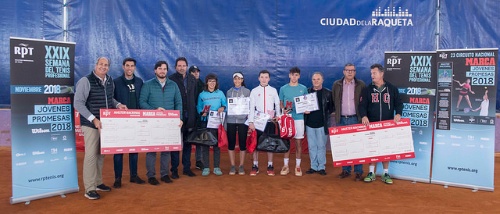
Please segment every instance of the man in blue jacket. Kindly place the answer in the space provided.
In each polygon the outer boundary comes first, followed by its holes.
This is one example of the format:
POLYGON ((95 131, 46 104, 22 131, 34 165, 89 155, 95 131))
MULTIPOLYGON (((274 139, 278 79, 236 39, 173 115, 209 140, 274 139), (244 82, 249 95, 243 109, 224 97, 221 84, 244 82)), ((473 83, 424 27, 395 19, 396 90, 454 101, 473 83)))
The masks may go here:
MULTIPOLYGON (((124 58, 122 65, 123 71, 123 75, 115 79, 114 80, 115 89, 114 90, 114 96, 117 101, 126 105, 130 109, 139 109, 139 97, 143 81, 141 78, 135 76, 134 74, 136 66, 136 60, 132 58, 124 58)), ((129 155, 130 183, 144 184, 146 182, 140 178, 137 173, 138 157, 138 153, 130 153, 129 155)), ((123 154, 115 154, 113 158, 114 159, 114 163, 115 181, 113 185, 114 188, 120 188, 123 168, 123 154)))
MULTIPOLYGON (((181 95, 176 83, 167 78, 168 64, 164 61, 158 61, 155 65, 155 78, 147 81, 143 84, 139 100, 140 106, 143 109, 172 110, 178 110, 182 113, 182 100, 181 95)), ((148 182, 152 185, 158 185, 159 183, 155 176, 155 172, 156 152, 148 152, 146 155, 146 163, 148 182)), ((166 183, 173 183, 168 174, 169 170, 170 152, 161 152, 160 165, 161 180, 166 183)), ((182 127, 182 114, 179 127, 182 127)))

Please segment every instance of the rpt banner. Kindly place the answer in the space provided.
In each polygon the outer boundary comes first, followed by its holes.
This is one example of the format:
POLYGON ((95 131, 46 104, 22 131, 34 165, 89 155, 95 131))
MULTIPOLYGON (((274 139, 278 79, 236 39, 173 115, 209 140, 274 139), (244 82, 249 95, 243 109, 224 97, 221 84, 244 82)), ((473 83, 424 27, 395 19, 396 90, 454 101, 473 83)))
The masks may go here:
MULTIPOLYGON (((384 78, 393 84, 398 88, 404 107, 401 117, 410 119, 415 152, 415 158, 403 160, 393 160, 389 165, 390 175, 396 178, 429 183, 431 170, 431 157, 433 137, 434 121, 434 116, 436 101, 436 85, 435 52, 385 52, 385 66, 386 70, 384 78)), ((382 167, 378 167, 381 175, 382 167)))
POLYGON ((497 86, 498 49, 464 49, 460 50, 437 50, 438 90, 437 117, 432 168, 432 183, 492 191, 494 190, 494 156, 495 134, 495 109, 497 86))
POLYGON ((74 91, 74 62, 75 44, 53 41, 39 40, 10 37, 11 112, 12 128, 12 192, 11 203, 16 203, 78 191, 78 182, 75 146, 75 136, 73 120, 73 107, 72 103, 74 91))

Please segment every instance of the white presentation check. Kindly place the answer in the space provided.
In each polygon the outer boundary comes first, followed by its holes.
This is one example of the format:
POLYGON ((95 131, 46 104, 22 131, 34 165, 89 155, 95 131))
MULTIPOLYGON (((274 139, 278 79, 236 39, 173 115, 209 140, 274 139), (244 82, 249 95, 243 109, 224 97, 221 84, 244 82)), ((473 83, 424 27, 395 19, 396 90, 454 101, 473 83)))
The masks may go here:
POLYGON ((100 113, 102 126, 101 133, 101 154, 133 153, 142 152, 177 151, 182 150, 182 144, 180 126, 180 112, 177 110, 135 110, 101 109, 100 113))

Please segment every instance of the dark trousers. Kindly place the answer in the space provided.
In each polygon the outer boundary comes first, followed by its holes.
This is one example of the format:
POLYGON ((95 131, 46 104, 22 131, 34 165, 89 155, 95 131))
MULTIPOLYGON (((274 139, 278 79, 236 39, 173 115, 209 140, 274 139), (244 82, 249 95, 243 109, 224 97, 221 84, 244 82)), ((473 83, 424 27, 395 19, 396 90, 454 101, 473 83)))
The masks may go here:
POLYGON ((248 126, 244 124, 227 123, 227 128, 228 146, 228 150, 234 151, 233 150, 235 149, 236 141, 236 134, 238 134, 238 138, 239 146, 240 151, 245 151, 246 149, 246 139, 248 130, 248 126))
MULTIPOLYGON (((202 154, 202 161, 205 169, 206 168, 210 168, 209 165, 210 165, 209 156, 210 146, 201 146, 202 154)), ((220 149, 218 146, 218 144, 212 146, 213 148, 214 168, 220 168, 220 149)), ((217 138, 218 138, 218 129, 209 129, 212 134, 217 138)))
MULTIPOLYGON (((123 154, 114 154, 113 158, 114 162, 114 165, 115 179, 120 178, 122 177, 123 167, 123 154)), ((138 155, 138 153, 130 153, 129 156, 129 160, 130 176, 133 177, 137 176, 138 155)))
MULTIPOLYGON (((192 148, 191 150, 192 145, 191 143, 187 143, 186 140, 189 135, 192 131, 184 130, 183 131, 183 142, 182 155, 182 159, 183 171, 189 171, 191 166, 191 156, 192 148)), ((171 172, 176 172, 178 171, 178 167, 180 163, 180 152, 178 151, 174 151, 172 152, 171 153, 171 172)))

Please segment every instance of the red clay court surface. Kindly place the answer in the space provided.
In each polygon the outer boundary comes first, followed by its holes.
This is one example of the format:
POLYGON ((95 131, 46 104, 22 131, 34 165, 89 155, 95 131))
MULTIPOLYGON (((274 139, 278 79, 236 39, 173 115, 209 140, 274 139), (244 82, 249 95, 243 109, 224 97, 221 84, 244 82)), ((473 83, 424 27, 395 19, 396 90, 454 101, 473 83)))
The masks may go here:
MULTIPOLYGON (((192 169, 198 176, 191 178, 183 175, 171 184, 162 183, 158 186, 133 184, 128 182, 128 155, 124 156, 124 176, 121 189, 114 189, 110 192, 100 192, 101 200, 88 200, 84 195, 82 172, 83 153, 77 153, 80 192, 67 194, 65 198, 53 197, 31 201, 29 205, 22 203, 11 205, 9 200, 12 195, 11 166, 11 147, 0 147, 0 171, 5 173, 0 178, 0 207, 1 213, 86 213, 100 212, 109 213, 305 213, 500 213, 500 191, 489 192, 483 191, 473 192, 469 189, 452 187, 445 188, 441 185, 427 184, 394 179, 394 185, 383 184, 379 179, 372 183, 355 182, 353 176, 341 180, 337 176, 340 172, 339 168, 334 169, 331 163, 327 165, 327 176, 316 174, 298 177, 294 175, 280 176, 279 171, 283 163, 282 154, 275 155, 275 171, 277 175, 272 177, 266 175, 265 170, 266 155, 261 153, 260 157, 261 173, 254 177, 248 175, 251 163, 250 156, 247 156, 245 167, 247 172, 245 176, 227 174, 229 170, 228 153, 221 153, 221 166, 225 174, 219 177, 212 174, 203 178, 200 170, 192 169)), ((103 173, 105 184, 112 186, 114 179, 112 155, 106 155, 103 173)), ((146 181, 145 154, 139 154, 139 175, 146 181)), ((498 156, 495 160, 495 185, 500 182, 499 169, 500 160, 498 156)), ((304 172, 309 168, 309 159, 306 153, 302 159, 302 168, 304 172)), ((292 154, 290 167, 294 167, 294 158, 292 154)))

